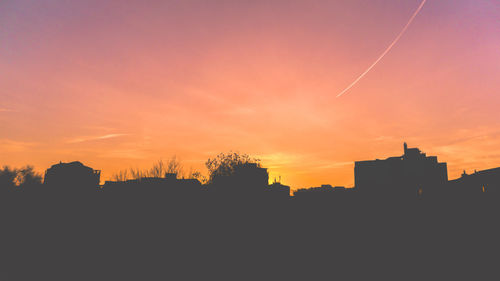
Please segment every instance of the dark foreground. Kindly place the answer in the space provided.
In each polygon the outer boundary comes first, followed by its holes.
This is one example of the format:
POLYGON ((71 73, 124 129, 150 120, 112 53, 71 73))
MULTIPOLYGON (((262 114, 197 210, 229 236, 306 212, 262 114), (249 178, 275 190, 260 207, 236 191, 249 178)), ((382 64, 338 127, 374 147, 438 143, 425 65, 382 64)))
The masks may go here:
POLYGON ((346 280, 385 280, 450 280, 454 278, 469 280, 498 279, 500 255, 499 205, 497 201, 427 202, 423 200, 412 200, 398 203, 366 200, 346 203, 312 200, 284 200, 264 201, 239 199, 227 200, 208 198, 187 201, 171 199, 125 200, 110 197, 74 198, 45 198, 15 194, 1 200, 1 247, 0 280, 256 280, 346 280))

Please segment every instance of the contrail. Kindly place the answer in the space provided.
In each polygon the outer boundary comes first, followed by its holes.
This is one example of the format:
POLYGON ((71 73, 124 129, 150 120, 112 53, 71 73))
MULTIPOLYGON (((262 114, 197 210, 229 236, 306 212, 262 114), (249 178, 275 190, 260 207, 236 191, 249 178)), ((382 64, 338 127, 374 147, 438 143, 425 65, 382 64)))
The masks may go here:
POLYGON ((391 49, 398 41, 406 31, 414 19, 418 14, 423 7, 425 3, 428 0, 423 0, 417 9, 411 17, 408 22, 394 40, 387 48, 370 67, 363 72, 359 77, 346 88, 336 96, 337 98, 341 96, 345 93, 350 89, 360 80, 378 63, 391 49))

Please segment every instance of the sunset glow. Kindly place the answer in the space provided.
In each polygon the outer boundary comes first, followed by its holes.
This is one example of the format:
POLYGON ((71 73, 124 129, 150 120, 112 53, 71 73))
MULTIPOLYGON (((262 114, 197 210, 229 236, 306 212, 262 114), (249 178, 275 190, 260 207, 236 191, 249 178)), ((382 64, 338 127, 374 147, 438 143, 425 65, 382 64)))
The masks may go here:
POLYGON ((204 161, 220 152, 239 151, 261 159, 263 166, 269 168, 271 179, 281 176, 282 182, 296 188, 326 184, 352 186, 354 161, 402 155, 404 141, 448 164, 449 179, 459 177, 463 169, 470 171, 498 167, 500 162, 500 2, 493 0, 429 0, 390 52, 346 94, 339 98, 335 97, 378 58, 401 31, 422 0, 264 1, 44 1, 8 0, 0 2, 0 165, 20 166, 32 163, 40 172, 60 161, 79 161, 102 172, 103 181, 121 169, 150 166, 155 161, 177 155, 185 166, 205 172, 204 161))

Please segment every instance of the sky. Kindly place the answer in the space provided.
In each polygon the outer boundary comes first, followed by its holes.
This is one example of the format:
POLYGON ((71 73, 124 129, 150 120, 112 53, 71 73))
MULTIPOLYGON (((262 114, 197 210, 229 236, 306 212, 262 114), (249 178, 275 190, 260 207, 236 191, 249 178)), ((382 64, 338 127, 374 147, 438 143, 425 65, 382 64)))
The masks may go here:
POLYGON ((400 32, 421 2, 417 0, 246 1, 240 0, 124 1, 2 0, 0 4, 0 165, 22 166, 31 163, 41 172, 57 162, 79 161, 101 172, 104 181, 121 169, 149 167, 156 161, 176 155, 185 166, 205 172, 205 161, 221 152, 236 151, 260 158, 272 178, 281 177, 282 183, 298 188, 327 184, 349 186, 354 184, 354 161, 403 155, 403 141, 448 163, 449 179, 458 178, 464 169, 469 171, 500 167, 500 0, 429 0, 395 46, 366 76, 340 98, 335 97, 374 62, 400 32))

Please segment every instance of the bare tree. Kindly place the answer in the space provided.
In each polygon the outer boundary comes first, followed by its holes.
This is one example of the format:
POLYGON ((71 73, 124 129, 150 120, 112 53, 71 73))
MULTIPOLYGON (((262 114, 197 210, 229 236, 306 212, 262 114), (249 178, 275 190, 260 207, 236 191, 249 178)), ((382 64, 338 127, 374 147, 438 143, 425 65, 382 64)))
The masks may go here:
POLYGON ((130 168, 131 179, 140 179, 144 177, 145 176, 143 171, 138 168, 130 168))
POLYGON ((184 173, 182 165, 180 160, 175 156, 173 156, 164 163, 163 160, 159 160, 153 164, 151 168, 142 169, 138 168, 131 168, 128 170, 123 170, 116 173, 111 178, 116 181, 124 181, 130 179, 139 179, 147 177, 161 178, 170 173, 176 174, 180 177, 184 177, 184 173))
POLYGON ((180 177, 183 177, 184 175, 183 167, 182 166, 181 161, 176 157, 178 156, 174 155, 168 160, 166 169, 166 173, 172 173, 176 174, 180 177))
POLYGON ((145 175, 148 177, 152 177, 157 178, 164 177, 166 172, 165 166, 162 160, 160 160, 153 164, 153 166, 149 170, 145 171, 145 175))
POLYGON ((129 177, 128 170, 120 170, 119 172, 115 173, 112 177, 113 180, 116 181, 125 181, 129 179, 129 177))

